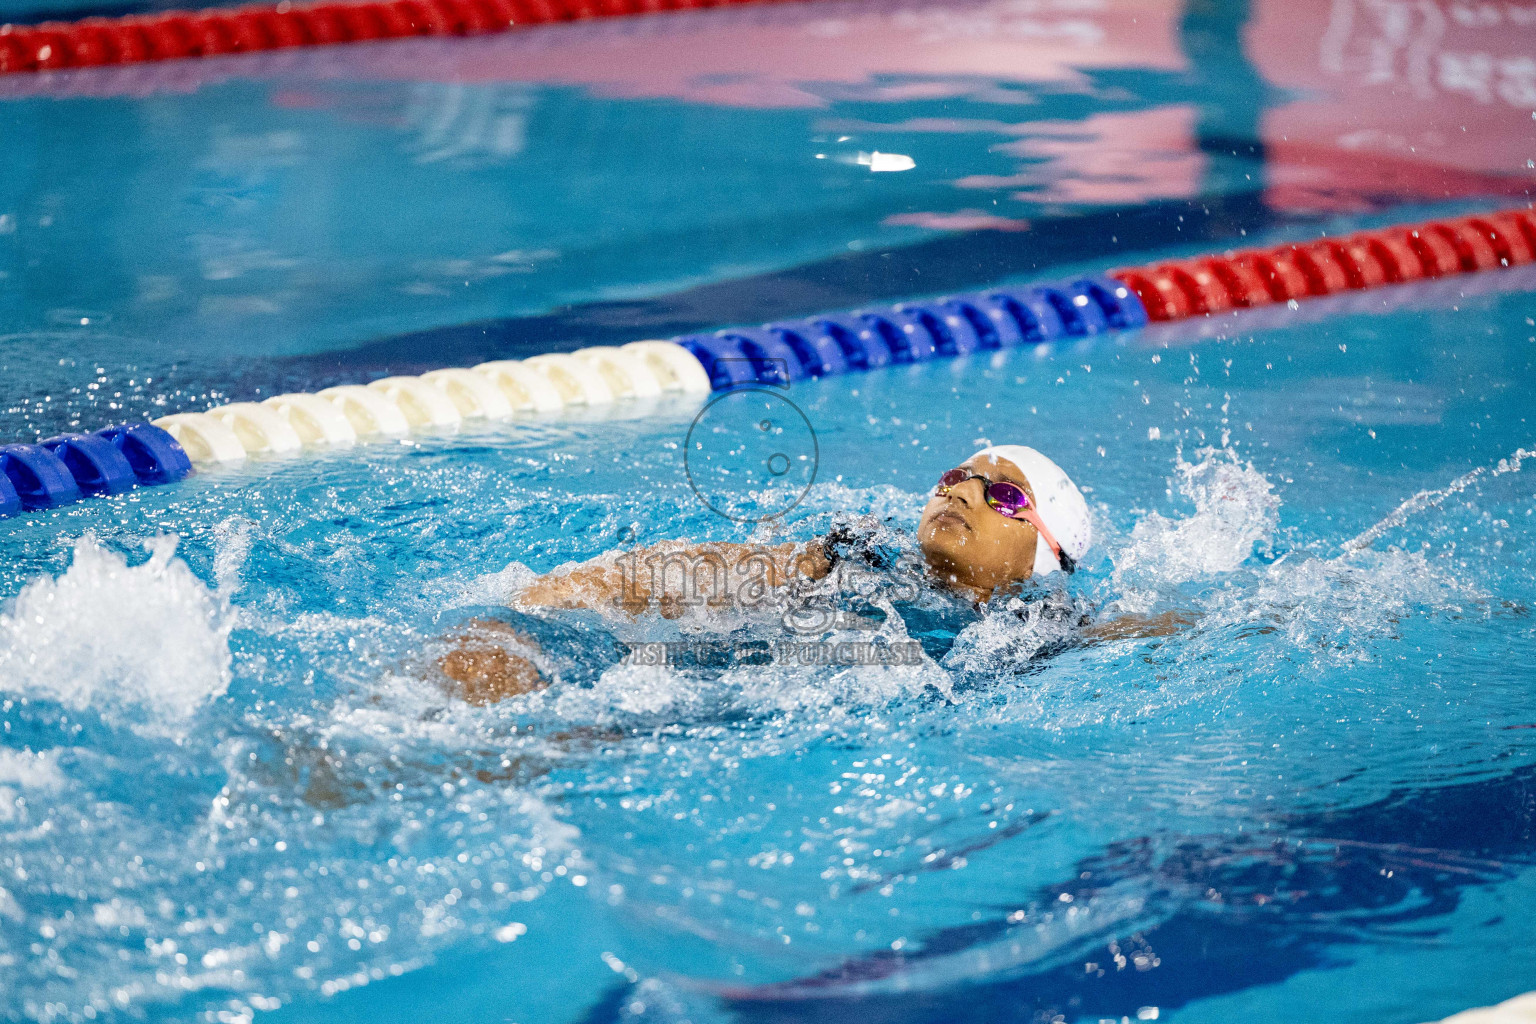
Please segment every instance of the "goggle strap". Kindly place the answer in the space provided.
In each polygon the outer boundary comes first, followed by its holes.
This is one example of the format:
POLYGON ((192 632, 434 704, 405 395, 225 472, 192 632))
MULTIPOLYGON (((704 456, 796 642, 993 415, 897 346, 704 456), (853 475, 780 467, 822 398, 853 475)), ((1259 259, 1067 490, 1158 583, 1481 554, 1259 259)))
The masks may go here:
POLYGON ((1045 525, 1033 508, 1025 510, 1029 514, 1025 518, 1035 527, 1040 538, 1047 543, 1062 570, 1069 574, 1075 571, 1076 564, 1074 559, 1062 549, 1049 529, 1045 525))

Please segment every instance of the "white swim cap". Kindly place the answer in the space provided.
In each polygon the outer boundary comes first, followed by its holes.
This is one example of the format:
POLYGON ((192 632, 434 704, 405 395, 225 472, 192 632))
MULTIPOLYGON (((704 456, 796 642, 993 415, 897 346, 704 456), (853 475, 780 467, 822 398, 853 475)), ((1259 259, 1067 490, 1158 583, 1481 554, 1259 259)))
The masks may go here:
MULTIPOLYGON (((1090 547, 1091 527, 1086 501, 1076 485, 1057 464, 1033 448, 1019 445, 999 445, 986 448, 977 454, 1007 460, 1024 473, 1033 492, 1038 513, 1064 552, 1074 560, 1080 560, 1090 547)), ((1039 576, 1060 569, 1060 564, 1048 544, 1042 542, 1037 545, 1033 574, 1039 576)))

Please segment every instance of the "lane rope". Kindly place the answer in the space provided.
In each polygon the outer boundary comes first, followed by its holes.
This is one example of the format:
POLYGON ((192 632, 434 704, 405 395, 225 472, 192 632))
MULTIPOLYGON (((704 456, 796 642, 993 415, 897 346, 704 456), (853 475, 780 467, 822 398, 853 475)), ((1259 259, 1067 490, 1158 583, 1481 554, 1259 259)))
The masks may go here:
POLYGON ((788 385, 797 380, 1092 336, 1162 322, 1226 315, 1252 308, 1536 263, 1536 213, 1526 208, 1356 233, 1336 238, 1125 268, 1064 283, 1008 288, 741 328, 451 368, 242 402, 28 444, 0 445, 0 517, 183 479, 196 464, 237 463, 253 456, 276 456, 416 433, 453 431, 466 422, 557 416, 565 409, 593 409, 669 395, 699 396, 743 385, 788 385))
POLYGON ((542 24, 788 0, 380 0, 357 2, 283 3, 49 22, 33 25, 6 24, 0 27, 0 75, 116 65, 402 38, 482 35, 542 24))
POLYGON ((278 395, 259 402, 237 402, 200 412, 177 413, 154 420, 153 426, 166 432, 197 463, 239 462, 251 455, 284 454, 307 448, 344 446, 373 437, 398 437, 414 432, 452 431, 467 421, 505 421, 521 416, 555 414, 566 408, 607 406, 619 401, 675 394, 708 394, 713 385, 697 359, 675 342, 647 340, 616 347, 592 347, 572 353, 546 354, 525 359, 487 362, 474 367, 438 369, 418 376, 391 376, 363 385, 340 385, 312 393, 278 395))
POLYGON ((1112 271, 1109 276, 1133 289, 1151 321, 1167 321, 1434 278, 1527 265, 1536 260, 1536 214, 1526 208, 1368 231, 1306 243, 1237 251, 1229 254, 1112 271))

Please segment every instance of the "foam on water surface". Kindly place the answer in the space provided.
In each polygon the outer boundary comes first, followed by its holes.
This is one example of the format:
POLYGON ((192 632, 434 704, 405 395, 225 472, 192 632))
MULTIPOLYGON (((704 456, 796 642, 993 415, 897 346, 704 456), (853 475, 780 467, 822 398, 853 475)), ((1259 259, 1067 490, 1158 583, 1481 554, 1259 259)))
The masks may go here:
POLYGON ((1179 457, 1169 494, 1175 493, 1195 506, 1193 515, 1170 518, 1154 511, 1136 522, 1126 543, 1111 555, 1114 566, 1112 577, 1118 607, 1134 611, 1149 608, 1159 592, 1170 592, 1182 584, 1234 571, 1253 555, 1255 546, 1269 541, 1278 521, 1280 502, 1267 478, 1230 449, 1207 450, 1192 464, 1179 457))
POLYGON ((152 728, 178 728, 208 700, 224 692, 231 678, 228 635, 234 621, 225 602, 193 575, 183 561, 175 557, 177 537, 161 537, 147 543, 150 559, 136 565, 88 536, 75 543, 71 567, 58 578, 41 577, 26 585, 0 620, 0 671, 16 690, 78 708, 115 709, 152 728))
MULTIPOLYGON (((50 752, 17 751, 0 749, 0 823, 10 822, 18 817, 19 811, 27 799, 47 799, 48 794, 62 786, 64 780, 55 758, 50 752)), ((0 914, 5 912, 4 904, 0 904, 0 914)))

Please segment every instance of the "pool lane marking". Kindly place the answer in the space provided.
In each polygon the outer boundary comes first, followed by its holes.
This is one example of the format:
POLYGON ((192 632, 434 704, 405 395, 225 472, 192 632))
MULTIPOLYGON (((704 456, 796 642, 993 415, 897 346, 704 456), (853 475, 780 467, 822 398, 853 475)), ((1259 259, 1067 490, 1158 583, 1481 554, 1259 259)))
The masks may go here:
POLYGON ((555 413, 566 407, 595 407, 668 393, 701 394, 751 384, 785 385, 794 380, 1093 335, 1161 322, 1235 314, 1236 310, 1536 264, 1536 215, 1527 207, 1299 243, 1125 269, 1054 285, 1003 289, 745 328, 499 361, 373 381, 226 405, 29 445, 0 446, 0 516, 66 504, 91 494, 117 494, 129 486, 103 440, 133 463, 134 485, 172 482, 191 472, 192 463, 240 462, 252 454, 278 454, 456 426, 466 420, 505 420, 524 413, 555 413))
POLYGON ((456 428, 466 420, 503 421, 525 414, 550 414, 569 407, 595 408, 626 400, 658 397, 664 394, 706 394, 714 389, 700 362, 682 346, 670 341, 649 340, 513 360, 492 361, 474 367, 438 369, 418 376, 391 376, 363 385, 342 385, 317 392, 284 394, 256 402, 236 402, 200 412, 179 413, 159 418, 153 424, 169 433, 195 463, 234 463, 253 455, 292 453, 306 448, 344 446, 363 439, 456 428))
POLYGON ((789 0, 376 0, 368 2, 281 3, 83 19, 27 25, 0 25, 0 75, 150 62, 413 37, 481 36, 544 24, 746 4, 781 3, 789 0))

